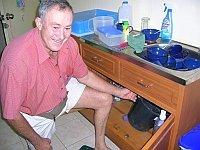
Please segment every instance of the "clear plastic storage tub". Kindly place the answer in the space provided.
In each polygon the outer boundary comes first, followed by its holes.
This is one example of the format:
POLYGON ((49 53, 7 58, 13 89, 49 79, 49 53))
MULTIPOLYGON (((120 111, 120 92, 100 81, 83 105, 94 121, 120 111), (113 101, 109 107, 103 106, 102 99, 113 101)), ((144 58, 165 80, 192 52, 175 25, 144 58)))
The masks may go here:
POLYGON ((94 33, 98 35, 97 29, 98 27, 107 26, 114 26, 114 18, 110 16, 96 16, 98 17, 94 17, 93 20, 94 33))
POLYGON ((78 36, 82 36, 94 33, 93 18, 97 17, 98 16, 110 16, 114 18, 114 22, 116 23, 117 22, 118 14, 119 13, 115 12, 99 9, 93 9, 91 10, 90 10, 74 13, 73 21, 72 26, 72 34, 78 36))
POLYGON ((101 26, 103 27, 98 27, 97 29, 99 38, 102 42, 109 46, 115 46, 120 45, 123 41, 123 36, 121 31, 116 29, 114 26, 101 26))

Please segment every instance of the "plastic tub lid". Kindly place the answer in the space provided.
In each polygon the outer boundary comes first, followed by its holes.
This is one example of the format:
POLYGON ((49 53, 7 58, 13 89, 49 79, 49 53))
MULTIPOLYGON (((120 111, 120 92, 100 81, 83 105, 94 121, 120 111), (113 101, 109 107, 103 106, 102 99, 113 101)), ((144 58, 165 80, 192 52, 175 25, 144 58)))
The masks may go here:
POLYGON ((115 26, 100 26, 102 27, 98 27, 97 29, 99 32, 103 34, 107 37, 121 37, 122 36, 122 32, 114 27, 115 26))
POLYGON ((182 148, 196 150, 200 149, 200 141, 199 143, 200 135, 200 124, 199 124, 196 126, 190 131, 181 137, 179 141, 179 146, 184 147, 182 148))

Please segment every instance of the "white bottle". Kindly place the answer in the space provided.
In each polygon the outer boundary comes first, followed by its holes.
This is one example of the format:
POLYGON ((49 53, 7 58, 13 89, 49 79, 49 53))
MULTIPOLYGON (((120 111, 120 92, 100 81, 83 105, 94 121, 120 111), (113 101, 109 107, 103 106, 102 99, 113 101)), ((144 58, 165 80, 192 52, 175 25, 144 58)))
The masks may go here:
POLYGON ((128 21, 129 25, 133 26, 132 25, 132 8, 128 3, 127 1, 123 1, 122 6, 119 7, 118 14, 118 21, 119 23, 123 23, 124 21, 128 21))
POLYGON ((160 116, 155 119, 155 121, 153 133, 155 133, 160 127, 160 125, 161 127, 164 122, 166 118, 166 111, 165 110, 161 110, 160 116))

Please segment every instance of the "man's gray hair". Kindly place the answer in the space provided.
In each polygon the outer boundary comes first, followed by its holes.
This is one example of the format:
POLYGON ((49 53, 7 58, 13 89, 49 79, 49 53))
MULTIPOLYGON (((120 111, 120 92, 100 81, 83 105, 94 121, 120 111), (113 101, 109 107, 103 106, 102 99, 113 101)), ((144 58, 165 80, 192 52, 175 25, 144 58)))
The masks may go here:
POLYGON ((72 7, 68 2, 67 0, 42 0, 39 5, 38 12, 39 17, 42 19, 44 19, 46 14, 49 10, 55 6, 59 7, 60 10, 64 10, 68 9, 72 11, 73 14, 73 10, 72 7))

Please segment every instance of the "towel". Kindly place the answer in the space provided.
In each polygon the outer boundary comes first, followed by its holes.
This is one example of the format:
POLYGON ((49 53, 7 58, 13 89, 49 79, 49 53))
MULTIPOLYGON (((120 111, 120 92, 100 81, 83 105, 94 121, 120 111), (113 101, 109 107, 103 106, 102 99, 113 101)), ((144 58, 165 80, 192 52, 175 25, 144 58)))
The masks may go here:
POLYGON ((142 33, 140 33, 135 35, 130 33, 127 38, 128 42, 128 46, 129 45, 133 48, 134 48, 136 53, 141 53, 143 50, 145 42, 145 35, 142 33))

